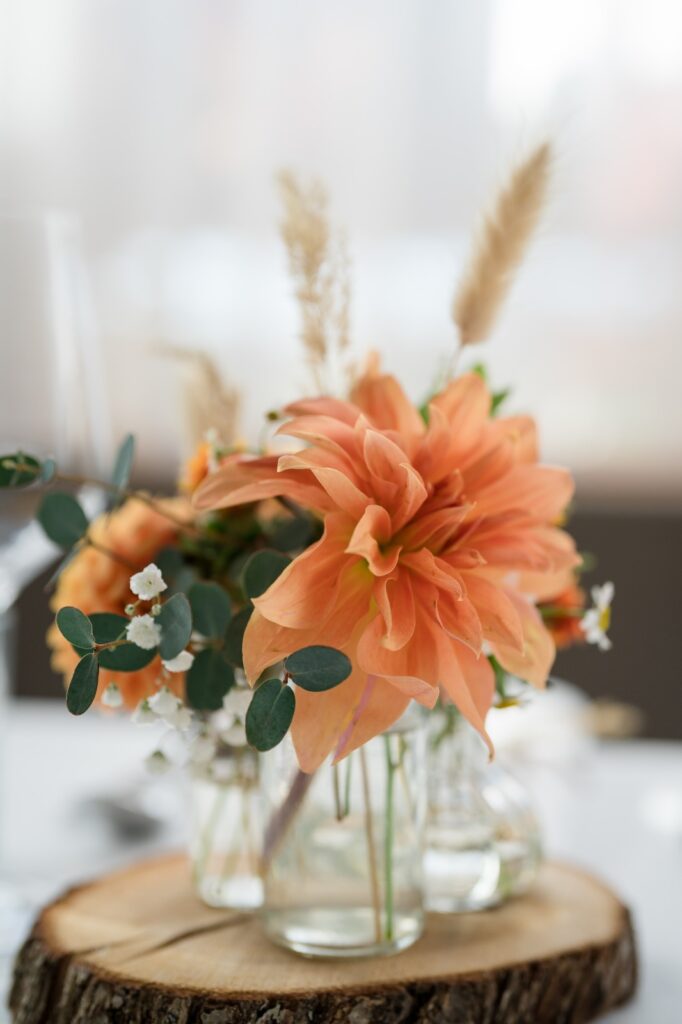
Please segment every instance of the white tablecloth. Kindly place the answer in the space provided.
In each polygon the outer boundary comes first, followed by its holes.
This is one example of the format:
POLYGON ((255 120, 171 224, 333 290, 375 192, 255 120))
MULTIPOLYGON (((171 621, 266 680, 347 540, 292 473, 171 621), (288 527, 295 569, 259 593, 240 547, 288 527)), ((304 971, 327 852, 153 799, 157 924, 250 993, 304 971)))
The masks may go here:
MULTIPOLYGON (((589 747, 573 758, 525 767, 545 824, 548 854, 580 863, 609 882, 633 909, 643 968, 640 995, 631 1006, 605 1018, 611 1024, 680 1024, 682 1011, 682 744, 635 741, 589 747)), ((71 718, 60 704, 16 702, 10 705, 0 726, 1 759, 0 844, 5 893, 8 879, 13 898, 0 913, 0 967, 7 975, 13 950, 19 945, 38 905, 67 885, 182 842, 180 813, 173 814, 173 792, 170 783, 167 792, 169 822, 154 838, 130 844, 115 839, 103 819, 88 809, 87 799, 132 784, 141 777, 140 762, 153 746, 153 736, 122 721, 90 715, 86 721, 71 718)))

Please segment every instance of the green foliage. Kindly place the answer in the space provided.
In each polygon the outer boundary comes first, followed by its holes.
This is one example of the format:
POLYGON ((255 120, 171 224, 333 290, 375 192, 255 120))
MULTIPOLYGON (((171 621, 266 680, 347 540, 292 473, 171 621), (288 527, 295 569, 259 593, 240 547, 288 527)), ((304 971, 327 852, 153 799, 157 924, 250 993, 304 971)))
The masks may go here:
POLYGON ((265 751, 272 749, 284 738, 292 721, 295 709, 295 696, 292 690, 278 678, 270 678, 262 683, 256 690, 249 706, 245 720, 247 740, 256 750, 265 751))
POLYGON ((121 491, 127 488, 129 481, 132 468, 135 450, 135 440, 133 434, 128 434, 120 446, 117 453, 112 474, 112 485, 116 490, 121 491))
POLYGON ((244 634, 253 610, 250 606, 235 614, 229 624, 225 633, 223 652, 228 662, 234 667, 243 668, 243 656, 242 651, 244 634))
POLYGON ((496 415, 500 408, 512 392, 510 388, 506 388, 492 394, 491 399, 491 414, 492 416, 496 415))
POLYGON ((163 660, 171 660, 187 647, 192 633, 192 615, 189 602, 184 594, 178 593, 164 603, 156 620, 161 629, 161 641, 159 647, 159 651, 163 660))
MULTIPOLYGON (((127 642, 113 648, 103 648, 98 653, 99 664, 103 668, 123 672, 130 672, 137 671, 147 666, 159 653, 156 649, 147 650, 127 642)), ((125 636, 125 631, 129 621, 126 617, 112 613, 94 613, 90 617, 96 644, 108 644, 119 640, 125 636)))
POLYGON ((89 525, 86 515, 76 498, 66 492, 54 492, 44 495, 37 513, 37 518, 48 538, 64 549, 70 549, 85 536, 89 525))
POLYGON ((247 598, 254 599, 263 594, 275 581, 287 567, 291 563, 291 559, 286 555, 280 552, 272 550, 263 550, 256 553, 249 558, 242 573, 242 588, 247 598))
POLYGON ((197 654, 191 667, 186 675, 186 690, 188 703, 197 710, 214 711, 220 709, 224 697, 235 683, 233 668, 227 661, 223 654, 215 650, 207 649, 197 654))
POLYGON ((312 518, 305 515, 298 515, 285 518, 278 518, 267 525, 268 543, 279 552, 295 552, 304 549, 317 538, 318 533, 317 524, 312 518))
POLYGON ((81 659, 76 667, 67 692, 66 702, 68 710, 74 715, 81 715, 90 707, 97 693, 99 667, 97 655, 93 652, 87 654, 81 659))
POLYGON ((33 457, 20 452, 0 456, 0 488, 11 487, 23 487, 29 485, 39 478, 41 470, 41 463, 33 457), (30 468, 21 470, 13 468, 17 465, 22 465, 30 468))
POLYGON ((42 461, 40 472, 40 481, 45 484, 50 482, 55 475, 57 467, 54 458, 47 458, 42 461))
POLYGON ((304 648, 290 655, 284 662, 285 671, 298 686, 310 692, 322 692, 333 688, 348 678, 352 670, 350 659, 343 653, 331 647, 315 645, 304 648))
POLYGON ((56 617, 56 623, 63 636, 76 648, 87 651, 92 650, 95 646, 95 638, 92 625, 89 618, 85 614, 75 607, 65 606, 58 611, 56 617))
POLYGON ((229 598, 224 589, 218 584, 214 582, 199 582, 192 585, 187 595, 190 603, 194 629, 204 637, 215 638, 223 636, 231 617, 231 607, 229 598))

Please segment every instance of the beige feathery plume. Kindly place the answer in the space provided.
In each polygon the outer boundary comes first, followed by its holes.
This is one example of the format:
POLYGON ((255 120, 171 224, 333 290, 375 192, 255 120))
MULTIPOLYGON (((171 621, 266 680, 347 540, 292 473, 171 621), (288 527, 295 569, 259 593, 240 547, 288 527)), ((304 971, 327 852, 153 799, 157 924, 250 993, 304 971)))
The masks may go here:
POLYGON ((327 213, 328 201, 326 192, 320 182, 314 181, 304 187, 290 171, 283 171, 277 176, 283 208, 280 232, 288 253, 290 271, 294 280, 296 297, 300 305, 302 322, 301 337, 316 384, 321 389, 325 370, 329 370, 336 356, 348 347, 350 293, 347 251, 344 238, 333 241, 327 213))
POLYGON ((551 147, 546 141, 516 168, 485 219, 478 237, 469 266, 455 294, 452 309, 452 315, 462 346, 484 341, 489 335, 501 305, 512 283, 514 272, 522 260, 526 247, 539 219, 546 196, 551 162, 551 147))
POLYGON ((204 439, 209 431, 213 431, 224 445, 233 444, 238 432, 238 418, 240 402, 239 391, 226 384, 217 365, 207 352, 164 344, 157 346, 157 351, 164 356, 169 356, 183 362, 186 368, 186 376, 183 396, 189 444, 191 448, 204 439))

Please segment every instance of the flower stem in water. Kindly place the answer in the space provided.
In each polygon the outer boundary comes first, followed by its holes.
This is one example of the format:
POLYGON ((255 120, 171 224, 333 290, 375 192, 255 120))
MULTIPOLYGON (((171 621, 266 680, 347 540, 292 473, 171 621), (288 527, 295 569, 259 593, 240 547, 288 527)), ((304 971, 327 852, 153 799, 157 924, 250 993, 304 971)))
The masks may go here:
POLYGON ((390 736, 386 735, 384 739, 386 755, 386 799, 385 822, 384 852, 385 896, 385 936, 388 941, 392 941, 394 937, 394 903, 393 870, 394 808, 394 785, 395 767, 391 754, 390 736))

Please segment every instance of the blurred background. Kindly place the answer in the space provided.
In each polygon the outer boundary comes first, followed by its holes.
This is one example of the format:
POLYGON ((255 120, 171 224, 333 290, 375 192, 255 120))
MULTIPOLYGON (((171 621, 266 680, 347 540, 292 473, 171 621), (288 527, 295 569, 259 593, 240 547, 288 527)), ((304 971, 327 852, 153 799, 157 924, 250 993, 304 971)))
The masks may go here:
MULTIPOLYGON (((560 656, 556 670, 593 696, 638 705, 648 736, 682 738, 679 659, 682 547, 682 7, 677 0, 483 0, 322 4, 309 0, 98 0, 4 0, 0 33, 0 442, 58 454, 74 468, 108 469, 117 442, 128 429, 140 438, 136 484, 171 489, 190 442, 181 404, 187 384, 179 364, 158 351, 169 344, 210 353, 242 398, 241 433, 255 441, 265 411, 309 388, 284 252, 278 238, 274 174, 282 165, 324 179, 332 199, 332 219, 348 233, 352 278, 352 339, 358 356, 376 346, 418 400, 455 344, 448 303, 478 217, 515 159, 546 135, 556 144, 555 184, 545 220, 492 339, 474 354, 487 363, 494 388, 513 386, 509 409, 530 411, 540 420, 545 461, 569 464, 579 481, 573 528, 582 549, 600 555, 593 579, 616 581, 612 652, 608 657, 581 648, 560 656)), ((1 497, 2 619, 23 653, 10 676, 15 693, 62 696, 39 638, 50 619, 43 586, 55 553, 33 533, 20 532, 32 499, 1 497)))

